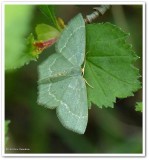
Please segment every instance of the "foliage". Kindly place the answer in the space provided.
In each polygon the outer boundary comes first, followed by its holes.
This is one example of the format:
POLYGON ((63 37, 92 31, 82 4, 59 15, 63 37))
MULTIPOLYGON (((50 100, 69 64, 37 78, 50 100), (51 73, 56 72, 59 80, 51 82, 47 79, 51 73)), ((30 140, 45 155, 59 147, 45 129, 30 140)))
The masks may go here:
POLYGON ((27 33, 28 33, 30 29, 29 25, 30 21, 32 18, 32 13, 34 9, 34 6, 20 5, 6 5, 5 8, 5 68, 6 70, 10 69, 14 69, 23 66, 24 64, 28 64, 30 60, 35 60, 35 58, 29 54, 25 52, 26 48, 25 37, 27 33))
POLYGON ((28 36, 26 44, 26 48, 25 53, 26 53, 31 56, 35 58, 36 59, 37 59, 39 54, 42 53, 43 50, 53 45, 57 40, 60 34, 60 32, 51 26, 44 24, 40 24, 36 26, 35 30, 37 38, 36 40, 34 36, 32 33, 28 36))
POLYGON ((44 24, 40 24, 36 26, 35 31, 36 29, 37 39, 39 41, 43 41, 41 40, 45 41, 48 40, 52 38, 56 38, 59 37, 60 33, 58 30, 51 26, 44 24))
POLYGON ((8 132, 10 121, 11 120, 5 120, 5 146, 7 144, 9 137, 8 136, 8 132))
POLYGON ((60 31, 62 30, 61 25, 60 25, 58 20, 57 19, 55 15, 54 6, 52 5, 40 5, 39 7, 42 12, 45 16, 48 16, 46 17, 50 20, 50 24, 54 27, 60 31))
POLYGON ((137 102, 135 108, 136 111, 138 111, 142 112, 142 108, 143 106, 142 102, 137 102))
POLYGON ((104 106, 105 107, 113 107, 113 102, 116 102, 116 97, 121 98, 125 98, 134 94, 132 93, 136 91, 140 88, 139 75, 138 69, 133 66, 133 64, 137 58, 137 57, 132 49, 131 45, 125 42, 128 34, 124 32, 116 26, 109 23, 91 24, 87 25, 86 32, 87 43, 86 48, 87 53, 86 57, 85 80, 93 87, 87 86, 87 90, 88 100, 93 103, 100 107, 104 106))
MULTIPOLYGON (((55 43, 60 34, 60 32, 55 28, 49 25, 45 24, 40 24, 36 26, 35 30, 37 38, 37 40, 32 33, 28 36, 26 40, 25 40, 24 36, 29 32, 30 28, 29 29, 29 24, 32 18, 32 13, 34 10, 34 6, 18 5, 16 6, 6 5, 6 12, 5 10, 6 15, 5 24, 6 28, 5 31, 6 35, 5 56, 6 61, 5 64, 5 69, 8 70, 18 68, 24 65, 24 64, 28 64, 31 60, 37 60, 39 54, 46 48, 50 46, 55 43), (17 13, 20 11, 20 14, 17 13), (10 15, 14 15, 13 17, 10 15), (17 30, 16 28, 17 25, 17 30), (14 39, 15 36, 15 41, 14 39)), ((50 14, 54 24, 57 24, 58 27, 58 22, 54 23, 55 16, 54 14, 53 5, 49 8, 45 6, 41 6, 40 8, 49 15, 50 14)))

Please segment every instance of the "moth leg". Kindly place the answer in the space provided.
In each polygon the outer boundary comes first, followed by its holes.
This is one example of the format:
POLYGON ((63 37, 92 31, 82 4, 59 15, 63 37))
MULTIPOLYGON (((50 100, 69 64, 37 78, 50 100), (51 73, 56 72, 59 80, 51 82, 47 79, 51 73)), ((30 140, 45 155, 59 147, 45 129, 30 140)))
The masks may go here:
POLYGON ((83 78, 84 80, 89 87, 94 88, 94 87, 90 85, 84 77, 83 78))

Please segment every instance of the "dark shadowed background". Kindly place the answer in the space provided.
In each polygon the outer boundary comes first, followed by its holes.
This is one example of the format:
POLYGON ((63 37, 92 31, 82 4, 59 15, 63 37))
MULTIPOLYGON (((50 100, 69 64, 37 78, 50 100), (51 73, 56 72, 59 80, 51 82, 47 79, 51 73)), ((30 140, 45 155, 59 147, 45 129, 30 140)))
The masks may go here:
MULTIPOLYGON (((55 110, 50 110, 37 104, 37 93, 38 95, 37 86, 38 74, 37 67, 44 59, 54 52, 54 46, 44 51, 37 62, 33 62, 18 69, 5 72, 5 119, 9 119, 11 121, 9 128, 8 135, 9 139, 6 145, 7 148, 26 148, 30 149, 25 151, 21 150, 6 150, 6 153, 142 153, 142 112, 135 112, 135 103, 142 100, 142 91, 141 89, 131 97, 123 99, 117 99, 114 109, 109 108, 105 109, 106 108, 101 109, 94 105, 89 111, 89 118, 86 131, 84 135, 79 135, 68 130, 63 127, 57 118, 55 110)), ((117 25, 127 32, 131 35, 128 41, 132 44, 136 53, 140 58, 135 65, 140 69, 140 74, 142 74, 142 6, 138 5, 113 5, 104 15, 99 17, 95 22, 110 22, 117 25)), ((92 8, 95 6, 87 5, 63 5, 55 7, 57 16, 62 18, 66 23, 80 11, 84 17, 88 14, 92 13, 92 8)), ((32 15, 32 19, 30 23, 30 32, 24 36, 25 39, 31 31, 34 32, 35 26, 40 23, 44 23, 49 24, 48 19, 42 14, 37 6, 35 6, 32 15)), ((12 33, 15 28, 12 28, 12 33)))

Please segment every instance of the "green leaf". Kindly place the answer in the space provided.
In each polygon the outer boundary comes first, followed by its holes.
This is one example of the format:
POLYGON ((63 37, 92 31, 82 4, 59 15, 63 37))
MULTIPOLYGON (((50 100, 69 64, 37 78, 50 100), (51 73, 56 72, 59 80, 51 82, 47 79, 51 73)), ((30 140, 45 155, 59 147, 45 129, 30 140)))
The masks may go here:
POLYGON ((5 120, 5 146, 7 144, 8 140, 8 136, 7 136, 10 122, 10 120, 5 120))
POLYGON ((26 51, 25 40, 25 35, 29 32, 30 28, 30 20, 31 20, 34 7, 30 5, 5 5, 5 69, 12 69, 20 67, 27 63, 31 60, 35 59, 30 55, 26 54, 25 49, 26 51))
POLYGON ((39 50, 37 46, 35 44, 36 42, 32 33, 28 36, 28 37, 26 41, 26 48, 24 52, 25 54, 26 52, 25 57, 26 55, 26 59, 28 55, 28 58, 30 61, 32 57, 32 60, 36 60, 34 59, 38 58, 38 56, 42 51, 43 50, 39 50))
POLYGON ((138 111, 142 112, 142 108, 143 106, 142 102, 137 102, 135 108, 136 111, 138 111))
POLYGON ((61 28, 58 23, 56 18, 54 9, 54 5, 40 5, 39 7, 42 13, 46 16, 47 16, 48 19, 49 17, 50 23, 50 24, 56 28, 60 31, 61 31, 61 28))
POLYGON ((35 29, 37 37, 37 39, 36 41, 32 33, 28 36, 26 43, 26 47, 25 51, 26 55, 30 56, 30 58, 34 59, 38 58, 38 56, 43 50, 52 45, 55 43, 60 35, 60 32, 51 26, 44 24, 41 24, 37 25, 35 29))
POLYGON ((39 67, 39 82, 38 80, 39 85, 38 90, 39 88, 38 103, 51 109, 56 108, 57 114, 60 121, 65 127, 71 130, 80 134, 84 133, 87 125, 88 115, 88 107, 87 100, 86 87, 84 79, 82 75, 81 66, 84 60, 85 52, 85 25, 84 20, 81 14, 79 14, 69 22, 67 29, 64 30, 61 36, 56 45, 56 53, 51 56, 44 62, 39 67))
POLYGON ((43 40, 42 41, 50 40, 48 39, 54 38, 58 38, 60 36, 60 32, 58 30, 51 26, 44 24, 40 24, 38 25, 37 25, 35 29, 37 36, 37 40, 39 41, 43 40))
POLYGON ((113 107, 113 102, 116 102, 116 97, 120 98, 124 98, 129 96, 133 96, 133 92, 137 91, 140 87, 140 82, 138 81, 139 75, 138 69, 133 66, 133 64, 137 58, 132 49, 132 48, 126 41, 128 34, 123 31, 117 27, 109 23, 91 24, 87 25, 86 30, 86 39, 87 37, 86 49, 87 53, 86 58, 86 63, 85 74, 84 76, 86 80, 92 87, 87 84, 87 89, 88 101, 93 103, 100 107, 113 107))

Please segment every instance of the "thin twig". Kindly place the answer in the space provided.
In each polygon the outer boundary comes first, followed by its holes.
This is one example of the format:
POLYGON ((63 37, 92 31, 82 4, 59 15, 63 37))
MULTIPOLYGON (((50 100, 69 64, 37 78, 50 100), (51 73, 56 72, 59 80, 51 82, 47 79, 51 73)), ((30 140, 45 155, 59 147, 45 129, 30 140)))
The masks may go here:
POLYGON ((98 18, 99 15, 103 15, 110 7, 110 5, 100 5, 102 6, 93 8, 95 11, 89 15, 87 15, 85 19, 85 23, 91 23, 97 18, 98 18))

